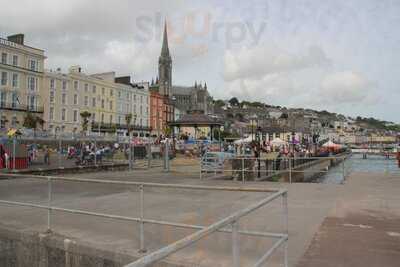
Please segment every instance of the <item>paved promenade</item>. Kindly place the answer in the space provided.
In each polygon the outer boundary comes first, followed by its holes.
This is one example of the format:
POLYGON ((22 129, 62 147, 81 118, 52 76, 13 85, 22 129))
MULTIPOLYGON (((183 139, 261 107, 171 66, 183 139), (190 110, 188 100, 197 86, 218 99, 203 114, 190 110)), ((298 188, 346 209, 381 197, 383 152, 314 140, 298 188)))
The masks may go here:
MULTIPOLYGON (((378 175, 363 173, 352 173, 344 185, 320 184, 286 184, 263 182, 242 184, 238 182, 195 179, 195 174, 189 177, 181 173, 164 173, 158 170, 147 171, 90 173, 78 175, 79 177, 147 182, 214 185, 287 188, 289 192, 289 259, 291 266, 394 266, 395 261, 400 263, 399 252, 400 233, 398 217, 400 213, 400 176, 378 175), (380 254, 378 259, 388 259, 387 265, 370 265, 377 250, 380 254), (357 257, 359 265, 354 265, 350 260, 352 250, 357 257)), ((210 224, 241 208, 245 207, 263 197, 259 194, 219 192, 197 192, 193 190, 150 189, 145 192, 145 217, 170 221, 206 225, 210 224)), ((53 213, 53 231, 78 241, 83 240, 94 247, 134 254, 138 249, 138 224, 98 218, 60 213, 53 213)), ((54 188, 53 205, 68 208, 73 208, 127 216, 138 216, 138 195, 137 188, 121 186, 82 183, 56 182, 54 188)), ((230 266, 230 235, 219 234, 211 237, 198 245, 174 255, 173 259, 183 259, 204 266, 230 266)), ((46 182, 30 178, 13 180, 0 180, 0 198, 10 200, 38 203, 46 203, 47 197, 46 182)), ((29 208, 0 206, 0 225, 16 227, 22 230, 45 231, 46 225, 46 212, 29 208)), ((241 227, 252 230, 281 231, 282 212, 280 200, 271 205, 257 212, 241 223, 241 227)), ((145 226, 146 247, 151 251, 179 239, 192 232, 187 230, 176 230, 169 227, 145 226)), ((266 240, 249 239, 243 238, 240 243, 244 267, 253 262, 271 243, 266 240)), ((282 252, 278 251, 272 259, 272 266, 279 266, 282 262, 282 252)))

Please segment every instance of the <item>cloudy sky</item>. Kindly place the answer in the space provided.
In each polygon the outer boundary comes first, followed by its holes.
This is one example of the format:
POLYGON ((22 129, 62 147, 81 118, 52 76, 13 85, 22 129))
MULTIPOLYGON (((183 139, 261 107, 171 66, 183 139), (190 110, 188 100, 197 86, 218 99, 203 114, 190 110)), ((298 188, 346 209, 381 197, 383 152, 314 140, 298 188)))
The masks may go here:
POLYGON ((61 67, 65 72, 70 65, 80 64, 88 74, 113 70, 122 75, 131 74, 136 81, 149 80, 157 75, 157 62, 161 47, 163 21, 167 18, 169 31, 170 47, 173 60, 173 81, 175 85, 191 85, 196 80, 206 82, 212 94, 218 98, 238 97, 243 100, 262 101, 275 105, 323 109, 349 115, 373 116, 382 119, 400 122, 400 4, 399 0, 265 0, 229 1, 137 0, 70 0, 66 1, 44 0, 0 0, 0 6, 7 8, 1 10, 0 25, 0 36, 21 32, 26 34, 26 44, 45 49, 47 57, 46 68, 61 67))

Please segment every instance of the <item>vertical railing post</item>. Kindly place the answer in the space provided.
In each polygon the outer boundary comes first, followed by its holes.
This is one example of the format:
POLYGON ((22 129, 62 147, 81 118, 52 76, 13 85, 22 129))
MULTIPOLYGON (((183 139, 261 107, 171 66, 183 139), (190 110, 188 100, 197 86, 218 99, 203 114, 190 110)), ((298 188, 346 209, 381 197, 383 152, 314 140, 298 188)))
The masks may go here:
POLYGON ((139 251, 140 253, 144 253, 146 252, 145 248, 144 233, 144 186, 142 183, 139 187, 140 193, 140 246, 139 244, 140 249, 139 251))
POLYGON ((345 159, 347 158, 343 157, 342 164, 342 171, 343 181, 345 181, 346 174, 345 173, 345 159))
POLYGON ((47 232, 51 232, 51 210, 52 192, 52 183, 51 178, 47 178, 48 189, 48 193, 47 210, 47 232))
POLYGON ((242 155, 242 182, 245 183, 245 167, 244 158, 242 155))
POLYGON ((165 143, 165 171, 168 172, 170 171, 169 160, 169 140, 170 139, 166 138, 165 143))
POLYGON ((13 169, 15 172, 16 166, 16 137, 14 134, 13 141, 13 169))
POLYGON ((61 163, 62 149, 62 142, 61 135, 59 135, 59 142, 58 146, 59 144, 58 152, 59 150, 58 157, 58 165, 59 169, 61 167, 61 163))
POLYGON ((128 143, 129 149, 129 153, 128 157, 129 163, 129 169, 131 172, 132 168, 132 143, 131 145, 132 141, 131 133, 129 133, 129 139, 128 143))
MULTIPOLYGON (((288 209, 288 193, 286 192, 285 191, 282 195, 282 200, 283 216, 283 220, 284 230, 287 235, 287 238, 289 238, 289 234, 288 209)), ((288 239, 287 239, 284 246, 284 267, 288 267, 288 239)))
POLYGON ((240 243, 239 236, 239 226, 238 221, 234 221, 232 224, 232 266, 235 267, 240 267, 240 246, 239 241, 240 243))
MULTIPOLYGON (((200 154, 200 160, 199 158, 200 165, 199 163, 200 173, 199 172, 200 175, 200 180, 202 180, 202 176, 203 166, 203 158, 200 154)), ((206 154, 205 157, 207 157, 206 154)))
POLYGON ((149 170, 151 167, 152 154, 151 149, 151 144, 149 143, 147 147, 148 147, 148 159, 147 166, 149 170))
POLYGON ((291 185, 292 181, 292 165, 291 167, 292 163, 291 165, 291 159, 289 156, 289 182, 291 185))
POLYGON ((97 141, 95 136, 94 139, 94 165, 97 166, 97 141))

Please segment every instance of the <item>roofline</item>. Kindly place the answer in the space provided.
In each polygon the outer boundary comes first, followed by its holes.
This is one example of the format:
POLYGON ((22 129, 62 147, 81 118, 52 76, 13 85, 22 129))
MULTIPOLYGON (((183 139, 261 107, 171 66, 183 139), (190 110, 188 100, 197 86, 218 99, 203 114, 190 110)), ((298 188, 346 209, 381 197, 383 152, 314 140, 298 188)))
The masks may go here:
POLYGON ((0 37, 0 39, 14 44, 22 46, 36 50, 43 52, 44 52, 46 51, 38 48, 37 48, 29 46, 24 44, 20 44, 10 41, 7 39, 0 37))

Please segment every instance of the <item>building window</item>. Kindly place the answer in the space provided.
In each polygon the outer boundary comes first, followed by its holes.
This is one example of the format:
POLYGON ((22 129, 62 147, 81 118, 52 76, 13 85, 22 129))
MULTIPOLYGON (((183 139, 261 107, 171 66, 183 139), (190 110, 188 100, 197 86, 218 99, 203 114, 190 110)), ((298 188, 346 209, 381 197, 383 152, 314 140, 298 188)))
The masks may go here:
POLYGON ((56 80, 52 79, 50 81, 50 89, 54 89, 55 87, 55 81, 56 80))
POLYGON ((67 98, 66 100, 67 97, 65 93, 63 93, 62 96, 61 102, 64 106, 67 102, 67 98))
POLYGON ((103 124, 104 120, 104 114, 101 114, 101 121, 103 124))
POLYGON ((111 98, 113 95, 113 91, 114 90, 110 89, 110 94, 111 98))
POLYGON ((28 77, 28 89, 32 90, 30 91, 35 91, 36 89, 36 81, 35 77, 28 77))
POLYGON ((14 66, 18 66, 18 56, 17 55, 13 55, 12 60, 12 65, 14 66))
POLYGON ((33 71, 37 71, 38 69, 38 62, 35 60, 29 60, 28 63, 28 68, 33 71))
POLYGON ((7 84, 7 76, 8 76, 7 72, 2 72, 1 75, 1 84, 2 86, 6 86, 7 84))
POLYGON ((92 99, 92 107, 96 107, 96 99, 94 96, 92 99))
POLYGON ((92 88, 92 93, 95 94, 96 92, 96 86, 94 84, 92 88))
POLYGON ((54 98, 55 94, 54 91, 50 91, 50 100, 49 98, 50 102, 50 103, 54 103, 54 98))
POLYGON ((51 122, 54 118, 54 107, 50 107, 49 112, 49 120, 51 120, 51 122))
POLYGON ((78 112, 79 111, 75 110, 73 112, 73 121, 76 122, 78 121, 78 112))
POLYGON ((118 98, 121 98, 121 93, 122 92, 118 91, 118 98))
POLYGON ((88 96, 85 96, 84 99, 84 105, 87 106, 88 106, 88 96))
POLYGON ((61 111, 61 120, 64 121, 66 120, 66 110, 64 107, 61 111))
POLYGON ((4 53, 4 51, 1 55, 1 63, 3 64, 7 64, 7 57, 8 57, 7 53, 4 53))
POLYGON ((78 103, 78 96, 76 93, 74 96, 74 105, 77 105, 78 103))
POLYGON ((136 101, 136 95, 135 94, 133 95, 134 101, 136 101))
POLYGON ((35 110, 35 106, 36 100, 35 96, 27 96, 28 109, 31 111, 34 111, 35 110))
POLYGON ((87 92, 88 92, 88 84, 85 84, 84 87, 84 91, 87 92))
POLYGON ((79 85, 78 82, 79 81, 74 81, 74 89, 77 90, 78 90, 79 85))
POLYGON ((18 88, 18 75, 17 73, 13 73, 12 76, 12 87, 14 88, 18 88))
POLYGON ((103 98, 101 101, 101 108, 105 109, 104 108, 105 105, 104 104, 105 102, 103 98))
POLYGON ((143 103, 143 96, 140 96, 140 103, 143 103))
POLYGON ((121 116, 118 116, 118 124, 121 124, 121 116))
POLYGON ((105 88, 102 88, 102 95, 106 94, 105 93, 105 88))
POLYGON ((5 107, 6 103, 6 92, 0 92, 0 107, 5 107))
POLYGON ((62 89, 65 90, 67 89, 67 81, 63 80, 65 81, 62 81, 62 89))
POLYGON ((18 94, 15 92, 13 92, 12 97, 12 108, 16 108, 17 106, 18 98, 18 94))
POLYGON ((110 101, 109 105, 110 103, 110 109, 112 112, 113 108, 113 101, 110 101))
POLYGON ((94 122, 96 118, 96 114, 94 113, 92 113, 92 121, 94 122))
POLYGON ((111 114, 109 118, 110 120, 110 125, 113 121, 113 116, 111 114))

